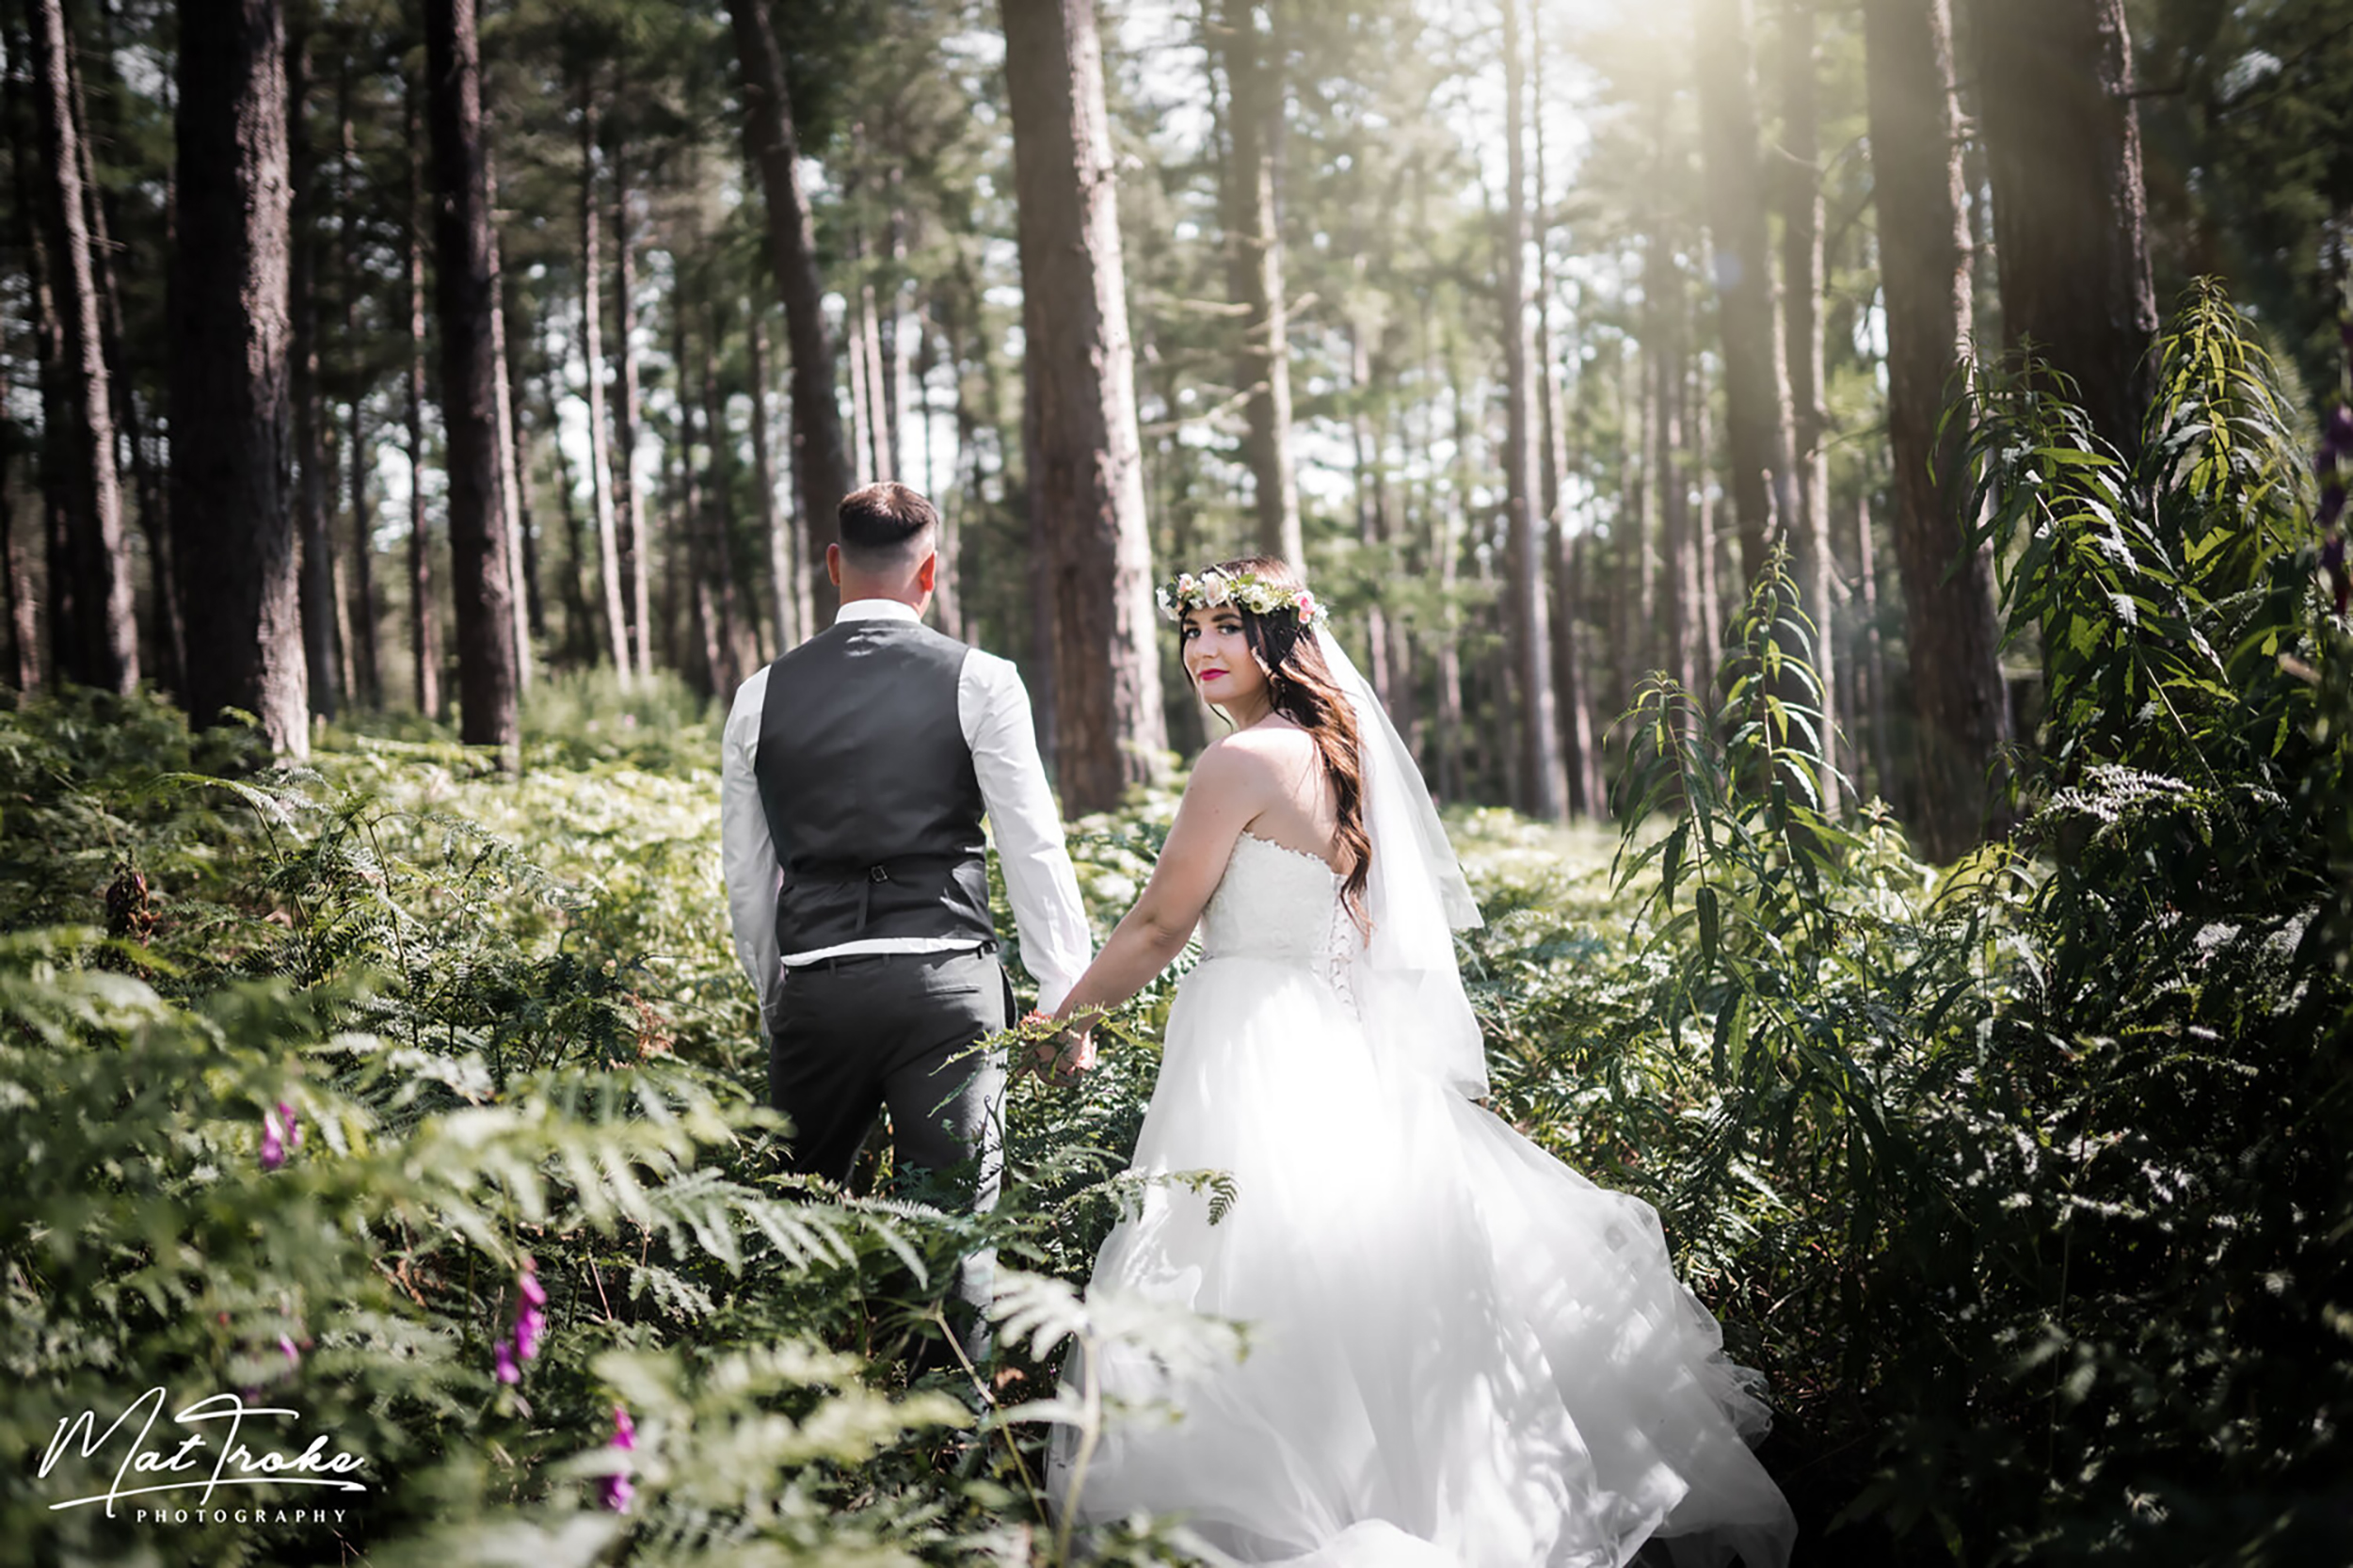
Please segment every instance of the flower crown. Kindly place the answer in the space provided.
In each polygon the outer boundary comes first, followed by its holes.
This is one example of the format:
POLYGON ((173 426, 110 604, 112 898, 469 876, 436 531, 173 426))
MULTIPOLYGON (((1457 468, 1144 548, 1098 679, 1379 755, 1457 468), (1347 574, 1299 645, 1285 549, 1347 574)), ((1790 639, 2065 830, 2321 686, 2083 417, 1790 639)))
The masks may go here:
POLYGON ((1329 612, 1307 588, 1288 586, 1253 573, 1225 574, 1212 568, 1200 574, 1183 573, 1157 587, 1154 595, 1164 618, 1178 622, 1188 609, 1214 607, 1231 603, 1262 616, 1287 610, 1294 614, 1303 632, 1328 618, 1329 612))

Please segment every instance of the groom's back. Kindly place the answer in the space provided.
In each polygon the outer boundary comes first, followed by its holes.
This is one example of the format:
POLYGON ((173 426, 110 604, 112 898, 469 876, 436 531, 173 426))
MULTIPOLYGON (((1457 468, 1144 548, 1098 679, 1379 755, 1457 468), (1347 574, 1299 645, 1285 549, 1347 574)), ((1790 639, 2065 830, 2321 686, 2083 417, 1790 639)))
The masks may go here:
POLYGON ((893 617, 844 620, 774 662, 766 682, 755 772, 785 877, 777 906, 777 939, 786 953, 880 936, 990 938, 982 795, 958 709, 967 646, 914 621, 893 617))

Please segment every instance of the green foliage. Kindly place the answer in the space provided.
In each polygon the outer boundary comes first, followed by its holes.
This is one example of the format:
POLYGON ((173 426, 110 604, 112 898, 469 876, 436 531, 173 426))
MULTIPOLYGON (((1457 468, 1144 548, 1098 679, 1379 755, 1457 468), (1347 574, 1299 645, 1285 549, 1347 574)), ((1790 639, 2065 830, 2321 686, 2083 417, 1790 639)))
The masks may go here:
MULTIPOLYGON (((1015 1083, 1000 1205, 979 1217, 880 1158, 849 1192, 780 1174, 751 996, 735 969, 715 860, 710 717, 680 694, 552 688, 515 778, 441 739, 338 735, 311 771, 272 772, 241 734, 198 738, 156 702, 72 693, 0 717, 0 1149, 8 1439, 36 1460, 66 1419, 117 1414, 149 1386, 286 1404, 368 1467, 341 1535, 384 1561, 1181 1560, 1169 1522, 1057 1533, 1044 1497, 1047 1432, 1128 1418, 1060 1373, 1071 1347, 1130 1339, 1178 1355, 1230 1353, 1235 1329, 1077 1292, 1137 1180, 1126 1175, 1180 963, 1103 1028, 1103 1065, 1078 1093, 1015 1083), (981 1244, 998 1252, 1002 1323, 981 1367, 908 1380, 912 1338, 937 1324, 953 1259, 981 1244), (496 1378, 528 1255, 548 1298, 545 1341, 511 1387, 496 1378), (635 1492, 626 1515, 599 1501, 624 1466, 635 1492), (632 1413, 635 1447, 613 1447, 616 1405, 632 1413)), ((1778 553, 1732 623, 1713 706, 1653 675, 1629 714, 1617 842, 1477 810, 1451 823, 1488 920, 1462 948, 1502 1113, 1591 1176, 1658 1205, 1687 1276, 1772 1387, 1779 1425, 1766 1450, 1820 1557, 1913 1563, 2341 1560, 2352 1294, 2353 638, 2319 595, 2302 454, 2264 353, 2217 294, 2200 292, 2168 338, 2142 464, 2124 472, 2040 373, 1980 367, 1967 455, 2011 631, 2050 661, 2049 728, 2015 764, 2023 828, 1947 868, 1914 862, 1885 806, 1821 811, 1811 627, 1778 553)), ((110 1464, 70 1458, 0 1482, 0 1540, 31 1558, 309 1561, 339 1553, 337 1532, 280 1524, 165 1532, 49 1503, 104 1487, 110 1464)), ((1148 876, 1175 807, 1165 791, 1077 825, 1071 844, 1098 938, 1148 876)), ((1207 1170, 1172 1177, 1230 1203, 1231 1178, 1207 1170)))
MULTIPOLYGON (((2146 457, 2125 472, 2042 370, 1979 369, 1968 454, 2013 636, 2039 636, 2049 674, 2049 728, 2019 773, 2026 825, 1943 872, 1912 863, 1881 808, 1836 824, 1816 813, 1769 663, 1791 646, 1781 563, 1762 576, 1727 648, 1734 678, 1712 715, 1657 676, 1627 720, 1637 743, 1616 885, 1637 898, 1625 957, 1551 993, 1523 992, 1520 1037, 1591 1035, 1559 1063, 1587 1084, 1578 1112, 1623 1141, 1613 1178, 1651 1195, 1781 1400, 1780 1465, 1804 1515, 1838 1515, 1824 1551, 1917 1561, 2314 1561, 2353 1550, 2341 1510, 2353 1226, 2344 908, 2347 637, 2317 596, 2302 455, 2264 353, 2217 292, 2198 291, 2166 340, 2146 457)), ((1520 1107, 1561 1097, 1539 1064, 1502 1084, 1520 1107)))

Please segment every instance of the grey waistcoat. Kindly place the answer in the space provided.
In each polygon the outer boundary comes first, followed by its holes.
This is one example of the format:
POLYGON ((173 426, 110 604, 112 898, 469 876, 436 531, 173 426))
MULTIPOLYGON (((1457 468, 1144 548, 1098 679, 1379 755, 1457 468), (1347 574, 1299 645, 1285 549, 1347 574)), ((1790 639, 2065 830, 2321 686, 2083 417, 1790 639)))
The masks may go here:
POLYGON ((877 619, 842 622, 784 654, 770 666, 755 762, 759 792, 785 872, 776 909, 778 949, 786 955, 867 937, 944 937, 992 940, 981 793, 959 716, 958 685, 967 646, 915 622, 877 619))

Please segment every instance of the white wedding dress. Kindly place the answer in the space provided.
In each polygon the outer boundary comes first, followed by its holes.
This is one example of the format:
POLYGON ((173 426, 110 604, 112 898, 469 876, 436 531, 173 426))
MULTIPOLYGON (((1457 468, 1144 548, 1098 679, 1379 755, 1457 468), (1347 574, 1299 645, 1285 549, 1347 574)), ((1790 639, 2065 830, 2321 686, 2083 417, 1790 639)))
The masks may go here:
MULTIPOLYGON (((1748 1373, 1724 1360, 1718 1324, 1673 1276, 1656 1212, 1639 1199, 1597 1188, 1431 1073, 1383 1056, 1358 1013, 1357 937, 1323 860, 1243 834, 1202 918, 1203 961, 1182 981, 1168 1021, 1161 1068, 1133 1157, 1141 1173, 1222 1168, 1234 1177, 1235 1202, 1212 1225, 1209 1194, 1158 1182, 1101 1246, 1090 1290, 1128 1289, 1250 1324, 1248 1355, 1183 1379, 1116 1343, 1099 1353, 1102 1391, 1120 1400, 1174 1404, 1178 1420, 1130 1417, 1110 1427, 1083 1471, 1078 1514, 1092 1523, 1144 1510, 1176 1517, 1223 1557, 1305 1568, 1619 1568, 1656 1537, 1674 1564, 1785 1564, 1796 1526, 1783 1496, 1749 1450, 1767 1424, 1748 1373)), ((1076 1444, 1059 1428, 1049 1459, 1048 1496, 1065 1496, 1076 1444)))

